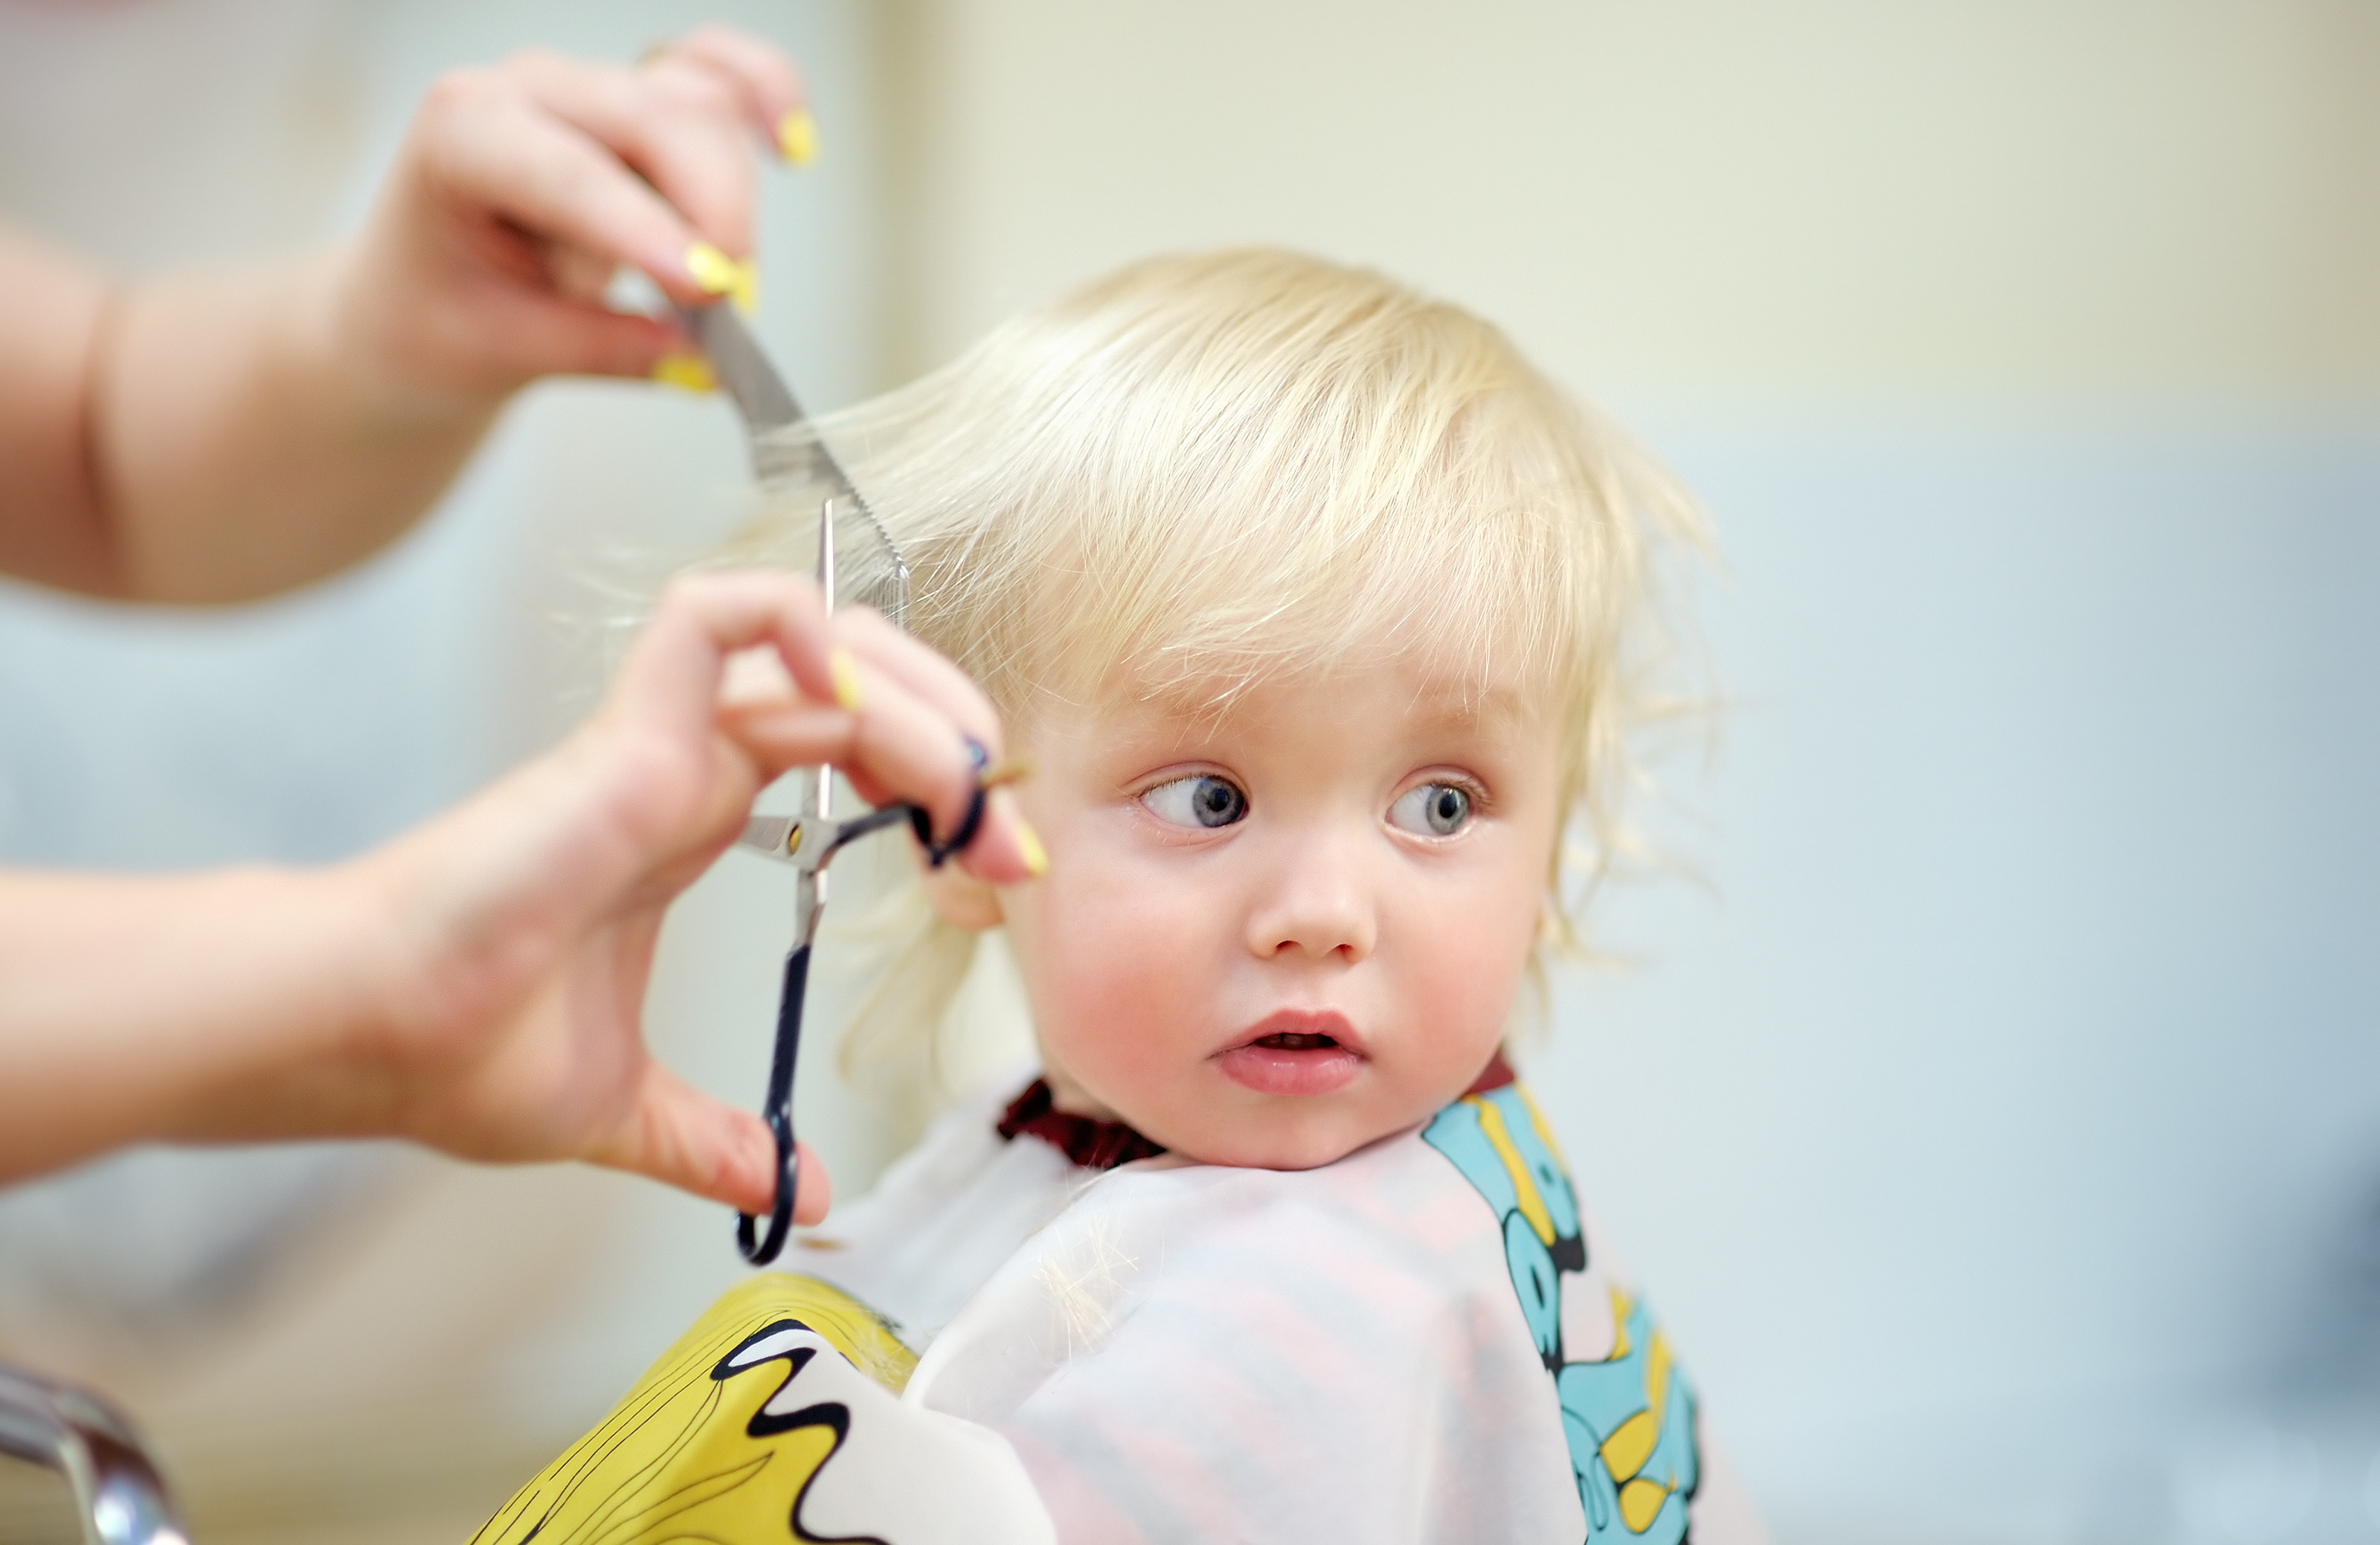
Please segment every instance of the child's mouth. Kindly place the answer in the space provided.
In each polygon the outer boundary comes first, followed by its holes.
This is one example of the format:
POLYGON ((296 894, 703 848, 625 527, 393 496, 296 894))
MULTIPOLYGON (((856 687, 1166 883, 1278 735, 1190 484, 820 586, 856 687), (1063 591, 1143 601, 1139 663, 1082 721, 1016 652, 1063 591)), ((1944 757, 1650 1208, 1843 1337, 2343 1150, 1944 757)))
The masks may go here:
POLYGON ((1338 1043, 1333 1037, 1318 1034, 1279 1033, 1259 1038, 1250 1045, 1283 1050, 1303 1051, 1335 1047, 1338 1043))
POLYGON ((1361 1069, 1365 1058, 1354 1043, 1354 1029, 1343 1016, 1330 1012, 1283 1009, 1255 1024, 1235 1044, 1216 1056, 1222 1073, 1254 1092, 1285 1096, 1309 1096, 1331 1093, 1345 1087, 1361 1069))

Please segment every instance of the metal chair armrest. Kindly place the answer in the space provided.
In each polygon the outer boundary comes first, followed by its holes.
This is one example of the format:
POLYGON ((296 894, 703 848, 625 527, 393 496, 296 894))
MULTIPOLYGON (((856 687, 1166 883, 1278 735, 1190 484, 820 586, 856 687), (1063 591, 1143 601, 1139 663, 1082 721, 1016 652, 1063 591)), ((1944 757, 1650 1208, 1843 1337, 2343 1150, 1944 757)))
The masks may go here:
POLYGON ((188 1545, 164 1484, 131 1424, 118 1410, 94 1393, 0 1364, 0 1452, 59 1472, 72 1488, 88 1545, 188 1545))

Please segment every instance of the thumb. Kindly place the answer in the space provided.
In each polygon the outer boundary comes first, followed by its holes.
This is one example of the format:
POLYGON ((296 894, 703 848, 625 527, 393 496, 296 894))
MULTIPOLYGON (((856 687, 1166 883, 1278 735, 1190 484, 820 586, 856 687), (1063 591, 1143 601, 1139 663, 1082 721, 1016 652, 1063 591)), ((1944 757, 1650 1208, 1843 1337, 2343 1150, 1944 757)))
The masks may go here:
MULTIPOLYGON (((635 1107, 613 1139, 589 1155, 594 1162, 638 1174, 752 1215, 766 1217, 773 1205, 777 1184, 775 1141, 762 1120, 691 1087, 665 1069, 652 1064, 648 1070, 635 1107)), ((832 1202, 832 1186, 827 1173, 808 1144, 796 1142, 798 1182, 794 1221, 808 1225, 823 1220, 832 1202)))

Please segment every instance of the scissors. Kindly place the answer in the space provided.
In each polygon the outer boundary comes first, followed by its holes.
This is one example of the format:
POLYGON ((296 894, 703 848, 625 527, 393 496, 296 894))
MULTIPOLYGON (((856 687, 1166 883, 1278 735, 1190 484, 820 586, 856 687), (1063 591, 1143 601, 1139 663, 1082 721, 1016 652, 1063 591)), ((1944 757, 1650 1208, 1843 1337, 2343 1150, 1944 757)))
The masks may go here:
MULTIPOLYGON (((841 848, 871 833, 905 823, 915 833, 935 868, 967 847, 981 827, 990 778, 984 748, 969 740, 978 781, 965 814, 949 837, 937 840, 929 812, 915 804, 892 803, 844 821, 833 817, 833 769, 824 763, 814 769, 798 815, 749 818, 736 845, 793 865, 797 873, 794 939, 784 962, 773 1052, 762 1113, 775 1142, 778 1186, 766 1223, 739 1211, 735 1237, 744 1259, 756 1265, 769 1264, 781 1253, 790 1228, 799 1165, 792 1118, 794 1085, 811 949, 828 895, 827 864, 841 848)), ((905 623, 909 571, 897 548, 828 448, 808 427, 808 419, 731 304, 715 304, 677 312, 745 420, 756 479, 765 487, 804 486, 821 490, 816 576, 830 611, 844 589, 868 598, 899 626, 905 623), (868 549, 856 572, 838 567, 837 524, 850 525, 868 549)))

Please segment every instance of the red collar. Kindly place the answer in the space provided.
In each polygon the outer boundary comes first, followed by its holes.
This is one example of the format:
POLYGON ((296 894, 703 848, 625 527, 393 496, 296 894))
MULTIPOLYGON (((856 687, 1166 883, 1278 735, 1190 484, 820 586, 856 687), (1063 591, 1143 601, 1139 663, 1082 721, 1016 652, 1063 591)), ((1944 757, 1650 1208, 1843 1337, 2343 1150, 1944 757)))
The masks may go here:
POLYGON ((1483 1094, 1516 1082, 1516 1076, 1499 1050, 1493 1056, 1478 1077, 1465 1091, 1466 1096, 1483 1094))
MULTIPOLYGON (((1125 1124, 1061 1112, 1054 1108, 1052 1092, 1045 1079, 1038 1078, 1011 1103, 996 1128, 1004 1141, 1028 1134, 1054 1146, 1077 1166, 1102 1171, 1163 1153, 1167 1150, 1125 1124)), ((1499 1051, 1465 1092, 1479 1095, 1515 1082, 1514 1075, 1499 1051)))
POLYGON ((1051 1144, 1079 1167, 1105 1171, 1127 1162, 1161 1154, 1166 1150, 1124 1124, 1056 1111, 1049 1084, 1038 1077, 1012 1102, 996 1128, 1002 1138, 1012 1140, 1020 1134, 1028 1134, 1051 1144))

